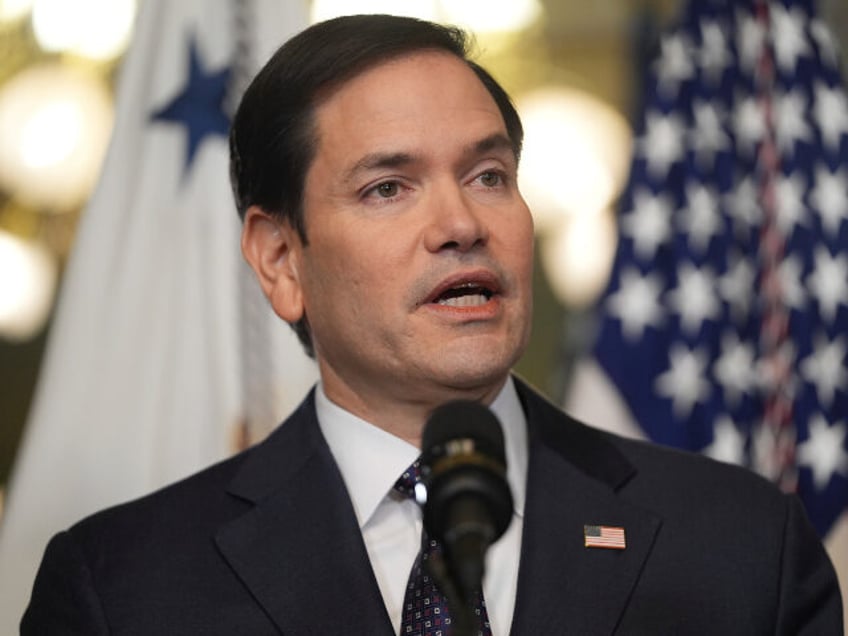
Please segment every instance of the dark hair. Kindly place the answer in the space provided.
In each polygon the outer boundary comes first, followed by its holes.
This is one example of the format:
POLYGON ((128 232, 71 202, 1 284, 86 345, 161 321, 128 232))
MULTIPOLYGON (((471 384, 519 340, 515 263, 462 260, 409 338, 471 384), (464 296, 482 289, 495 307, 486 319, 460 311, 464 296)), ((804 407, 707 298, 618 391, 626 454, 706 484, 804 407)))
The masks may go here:
MULTIPOLYGON (((317 142, 313 114, 320 97, 351 78, 385 61, 422 50, 445 51, 464 61, 482 82, 499 107, 516 159, 520 154, 524 133, 519 117, 507 93, 487 71, 471 60, 469 38, 462 30, 412 18, 386 15, 355 15, 341 17, 315 24, 296 35, 280 47, 249 85, 236 112, 230 133, 230 177, 239 216, 243 219, 247 208, 256 204, 269 214, 288 220, 306 246, 308 237, 303 208, 303 191, 306 175, 315 155, 317 142)), ((293 326, 307 352, 313 354, 308 325, 305 318, 293 326)))

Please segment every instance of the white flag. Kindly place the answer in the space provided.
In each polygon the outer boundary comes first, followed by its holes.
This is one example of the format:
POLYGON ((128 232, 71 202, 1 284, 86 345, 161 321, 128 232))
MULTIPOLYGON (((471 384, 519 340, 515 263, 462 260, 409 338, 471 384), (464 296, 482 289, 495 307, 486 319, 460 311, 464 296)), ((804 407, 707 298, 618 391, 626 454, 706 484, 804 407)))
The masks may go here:
POLYGON ((141 6, 133 42, 124 61, 117 96, 116 126, 98 187, 83 217, 62 289, 35 400, 13 474, 0 539, 0 634, 15 633, 48 537, 97 509, 139 496, 227 456, 239 446, 263 436, 297 404, 317 377, 317 369, 302 351, 293 333, 269 308, 239 252, 240 226, 228 181, 227 116, 250 77, 283 41, 306 25, 305 3, 282 0, 146 0, 141 6))

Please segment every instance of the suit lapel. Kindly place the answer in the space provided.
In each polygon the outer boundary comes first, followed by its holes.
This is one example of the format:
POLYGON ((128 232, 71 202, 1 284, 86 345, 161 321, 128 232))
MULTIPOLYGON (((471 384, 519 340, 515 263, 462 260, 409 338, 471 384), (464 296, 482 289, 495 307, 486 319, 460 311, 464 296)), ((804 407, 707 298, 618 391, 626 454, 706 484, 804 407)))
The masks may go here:
MULTIPOLYGON (((393 633, 345 486, 316 420, 313 395, 309 396, 289 420, 251 453, 229 488, 229 494, 253 504, 252 508, 220 529, 215 539, 221 553, 283 635, 315 633, 319 619, 322 633, 351 633, 351 616, 372 635, 393 633)), ((660 527, 660 520, 649 512, 627 503, 618 493, 634 475, 634 469, 602 433, 575 423, 519 382, 517 383, 530 426, 530 463, 517 595, 512 634, 612 634, 625 608, 660 527), (583 525, 608 525, 625 527, 627 547, 624 551, 584 548, 583 525)))
POLYGON ((322 633, 350 633, 351 617, 370 634, 393 633, 344 483, 318 426, 314 408, 314 397, 311 393, 295 414, 251 454, 229 489, 230 494, 256 504, 247 513, 221 528, 216 538, 219 549, 232 568, 282 633, 289 635, 315 633, 319 621, 322 633))
POLYGON ((623 613, 659 530, 661 520, 649 512, 629 503, 617 494, 636 472, 604 434, 576 423, 521 385, 520 391, 530 425, 530 457, 517 597, 512 630, 513 634, 539 634, 546 633, 591 635, 612 634, 623 613), (627 548, 620 550, 584 547, 584 525, 602 525, 624 527, 627 548))

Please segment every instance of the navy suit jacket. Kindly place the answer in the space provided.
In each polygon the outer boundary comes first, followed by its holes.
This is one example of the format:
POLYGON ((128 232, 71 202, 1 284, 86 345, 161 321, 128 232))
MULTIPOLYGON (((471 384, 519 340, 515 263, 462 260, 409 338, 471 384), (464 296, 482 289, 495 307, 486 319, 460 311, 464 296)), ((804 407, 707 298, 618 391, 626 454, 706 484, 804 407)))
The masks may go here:
MULTIPOLYGON (((745 471, 699 457, 619 438, 577 423, 517 381, 528 421, 530 450, 524 525, 512 635, 675 635, 842 634, 842 608, 833 568, 796 499, 782 494, 765 481, 745 471), (584 548, 584 524, 625 527, 626 550, 584 548)), ((181 482, 139 500, 98 513, 53 538, 47 548, 21 628, 24 635, 80 634, 365 635, 393 635, 345 485, 319 428, 311 393, 294 414, 263 443, 181 482)))

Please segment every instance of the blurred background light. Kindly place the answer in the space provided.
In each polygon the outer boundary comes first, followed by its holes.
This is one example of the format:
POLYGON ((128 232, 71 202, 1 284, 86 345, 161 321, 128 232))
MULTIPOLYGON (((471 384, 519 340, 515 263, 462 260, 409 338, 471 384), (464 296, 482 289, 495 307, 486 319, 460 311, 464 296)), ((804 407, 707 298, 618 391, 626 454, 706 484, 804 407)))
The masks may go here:
POLYGON ((0 0, 0 22, 13 22, 22 18, 29 14, 32 8, 33 0, 0 0))
POLYGON ((572 215, 561 223, 554 231, 540 237, 540 258, 547 278, 554 294, 561 303, 572 308, 584 308, 592 304, 606 287, 617 243, 617 234, 614 214, 608 209, 594 214, 572 215))
POLYGON ((27 68, 4 85, 0 91, 0 185, 26 203, 56 212, 73 210, 84 202, 96 181, 111 131, 113 115, 112 98, 109 89, 101 78, 69 65, 44 64, 27 68))
POLYGON ((27 241, 0 229, 0 294, 0 336, 10 340, 25 340, 31 337, 44 326, 51 308, 57 277, 57 265, 55 259, 49 250, 40 244, 27 241))
POLYGON ((50 103, 46 103, 31 115, 21 132, 20 156, 24 165, 35 170, 45 168, 67 159, 81 140, 82 126, 82 116, 79 105, 69 100, 58 99, 50 103))
POLYGON ((313 23, 343 15, 354 14, 386 14, 401 15, 428 20, 437 19, 438 11, 436 0, 405 0, 401 2, 394 0, 358 0, 354 3, 347 0, 314 0, 311 4, 311 11, 310 18, 313 23))
POLYGON ((557 299, 567 307, 585 307, 595 301, 605 286, 610 270, 617 238, 612 209, 628 175, 631 147, 631 130, 624 118, 607 103, 577 88, 558 86, 540 88, 521 97, 517 103, 525 129, 525 139, 519 178, 522 191, 533 213, 540 244, 541 260, 545 275, 557 299))
POLYGON ((543 231, 559 224, 564 214, 594 214, 606 209, 621 191, 629 169, 631 143, 631 130, 623 116, 605 102, 579 89, 568 87, 547 87, 529 93, 518 100, 517 105, 525 128, 525 139, 520 171, 521 189, 534 214, 538 230, 543 231))
POLYGON ((108 60, 122 53, 128 44, 132 30, 136 7, 136 0, 35 0, 32 9, 32 21, 34 34, 40 46, 47 51, 66 51, 97 60, 108 60))
POLYGON ((525 29, 542 15, 542 7, 538 0, 443 0, 439 3, 441 9, 439 17, 442 21, 463 26, 478 34, 496 32, 519 31, 525 29))
POLYGON ((478 34, 521 31, 526 28, 542 15, 543 11, 539 0, 406 0, 402 3, 395 0, 359 0, 355 3, 345 0, 314 0, 312 4, 311 19, 313 23, 330 18, 353 13, 374 14, 380 13, 403 15, 461 26, 478 34))

